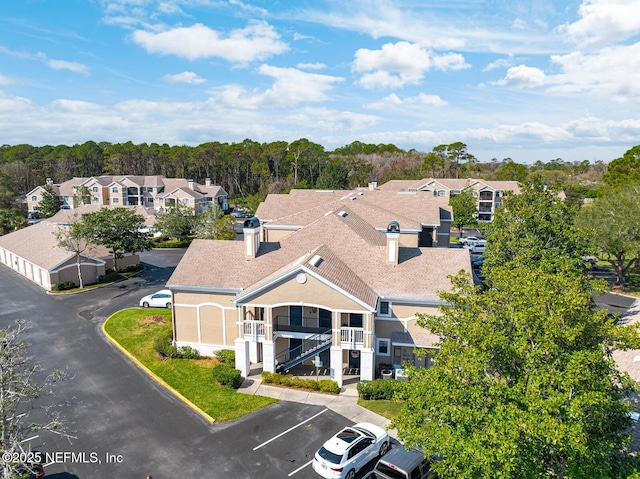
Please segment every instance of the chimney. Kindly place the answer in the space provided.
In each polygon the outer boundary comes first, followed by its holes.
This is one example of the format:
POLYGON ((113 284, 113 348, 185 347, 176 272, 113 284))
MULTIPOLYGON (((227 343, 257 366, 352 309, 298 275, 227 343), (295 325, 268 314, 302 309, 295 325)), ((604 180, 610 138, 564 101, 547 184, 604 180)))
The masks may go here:
POLYGON ((205 181, 205 186, 209 187, 212 186, 211 178, 206 178, 205 181))
POLYGON ((189 179, 188 182, 188 187, 192 190, 194 190, 194 183, 195 185, 194 179, 189 179))
POLYGON ((389 264, 398 265, 399 245, 400 227, 398 221, 392 221, 388 224, 386 233, 387 241, 387 263, 389 264))
POLYGON ((260 243, 260 220, 255 216, 244 221, 243 227, 243 231, 245 247, 245 259, 256 258, 260 243))

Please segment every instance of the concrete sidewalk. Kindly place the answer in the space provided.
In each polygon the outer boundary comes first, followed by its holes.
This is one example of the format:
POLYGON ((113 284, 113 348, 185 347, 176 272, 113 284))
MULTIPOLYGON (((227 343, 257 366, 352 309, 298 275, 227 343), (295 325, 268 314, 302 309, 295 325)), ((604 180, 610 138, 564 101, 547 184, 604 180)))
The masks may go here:
MULTIPOLYGON (((357 404, 358 395, 354 385, 342 389, 339 395, 326 394, 263 384, 259 376, 251 376, 246 379, 237 391, 245 394, 252 394, 274 398, 280 400, 323 406, 339 414, 356 423, 361 422, 368 422, 386 428, 391 421, 362 407, 357 404)), ((397 432, 393 430, 387 430, 390 437, 397 439, 397 432)))

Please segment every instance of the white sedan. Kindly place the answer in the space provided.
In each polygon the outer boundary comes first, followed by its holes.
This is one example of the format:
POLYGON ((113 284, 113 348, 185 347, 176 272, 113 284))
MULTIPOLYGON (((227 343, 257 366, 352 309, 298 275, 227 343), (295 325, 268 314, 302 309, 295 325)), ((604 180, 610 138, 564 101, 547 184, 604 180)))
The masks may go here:
POLYGON ((316 473, 327 479, 353 479, 358 471, 369 462, 386 453, 389 448, 389 440, 386 431, 381 427, 368 423, 359 423, 352 426, 346 427, 324 443, 322 447, 315 453, 312 466, 316 473))
POLYGON ((140 306, 145 308, 152 307, 162 307, 171 308, 172 302, 172 294, 170 290, 162 290, 153 294, 143 297, 140 301, 140 306))

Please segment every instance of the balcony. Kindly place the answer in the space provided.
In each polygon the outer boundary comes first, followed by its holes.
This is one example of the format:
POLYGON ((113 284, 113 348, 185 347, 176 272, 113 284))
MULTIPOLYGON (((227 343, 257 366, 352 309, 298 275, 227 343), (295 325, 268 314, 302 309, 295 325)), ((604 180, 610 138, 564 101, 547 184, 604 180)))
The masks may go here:
POLYGON ((350 327, 343 327, 340 329, 341 339, 341 349, 362 349, 364 341, 364 328, 350 327))
POLYGON ((243 322, 244 330, 244 339, 252 341, 263 341, 265 333, 265 322, 263 321, 248 320, 243 322))
POLYGON ((314 334, 323 333, 331 329, 331 324, 327 324, 320 326, 318 317, 294 317, 278 315, 273 320, 273 332, 289 332, 312 333, 314 334), (292 320, 294 324, 291 324, 292 320))

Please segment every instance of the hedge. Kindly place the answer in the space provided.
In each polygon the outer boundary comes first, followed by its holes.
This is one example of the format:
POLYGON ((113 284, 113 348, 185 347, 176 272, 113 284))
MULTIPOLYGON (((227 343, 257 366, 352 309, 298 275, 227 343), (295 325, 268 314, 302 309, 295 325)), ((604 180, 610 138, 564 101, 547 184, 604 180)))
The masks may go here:
POLYGON ((213 377, 215 381, 224 386, 235 389, 239 388, 243 381, 241 375, 240 371, 226 364, 215 364, 212 370, 213 377))
POLYGON ((235 367, 235 350, 225 349, 223 350, 219 350, 214 353, 215 358, 222 363, 228 364, 233 367, 235 367))
POLYGON ((266 384, 273 384, 279 386, 318 391, 335 394, 339 394, 340 388, 336 381, 325 379, 319 380, 303 378, 291 375, 285 375, 263 371, 262 374, 262 382, 266 384))
POLYGON ((392 379, 381 379, 372 381, 365 380, 361 381, 357 384, 357 389, 360 399, 367 400, 381 400, 406 399, 410 382, 406 381, 399 381, 392 379))

